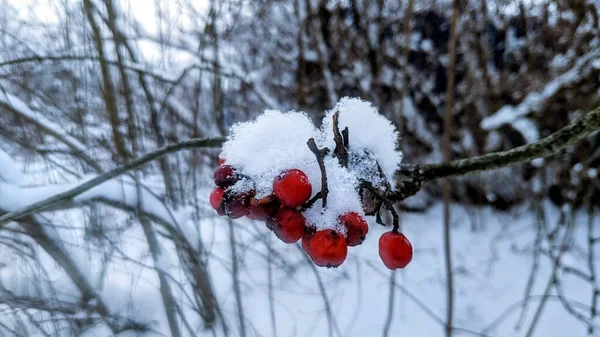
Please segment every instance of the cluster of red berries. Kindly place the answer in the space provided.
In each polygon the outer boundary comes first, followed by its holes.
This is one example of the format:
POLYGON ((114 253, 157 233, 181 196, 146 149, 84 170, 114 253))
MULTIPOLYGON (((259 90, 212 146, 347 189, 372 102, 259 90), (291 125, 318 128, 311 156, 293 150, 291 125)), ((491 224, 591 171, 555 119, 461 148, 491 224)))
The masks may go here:
MULTIPOLYGON (((312 195, 312 186, 305 173, 297 169, 290 169, 282 172, 273 179, 273 194, 258 199, 254 191, 237 192, 230 187, 243 178, 243 174, 230 165, 225 164, 225 160, 220 158, 219 165, 214 174, 214 181, 217 186, 210 195, 210 203, 217 213, 235 219, 245 216, 253 220, 265 221, 268 228, 282 241, 289 244, 302 240, 303 249, 316 265, 323 267, 337 267, 345 261, 349 247, 360 245, 364 240, 368 231, 368 224, 362 216, 355 212, 350 212, 340 215, 338 219, 339 224, 345 228, 345 235, 334 229, 326 229, 318 230, 307 222, 301 211, 312 195)), ((412 246, 403 234, 393 230, 382 235, 379 241, 379 254, 385 266, 391 269, 403 268, 412 260, 412 246)))

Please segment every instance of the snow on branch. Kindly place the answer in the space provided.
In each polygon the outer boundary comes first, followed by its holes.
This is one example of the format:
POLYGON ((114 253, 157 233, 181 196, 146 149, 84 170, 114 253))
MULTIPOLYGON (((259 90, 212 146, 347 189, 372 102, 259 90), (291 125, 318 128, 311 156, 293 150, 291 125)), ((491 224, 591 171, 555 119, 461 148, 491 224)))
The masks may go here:
MULTIPOLYGON (((34 200, 34 202, 22 206, 15 210, 0 217, 0 227, 9 222, 13 221, 29 214, 40 212, 51 208, 56 205, 70 202, 76 197, 129 171, 138 168, 167 154, 186 149, 218 147, 225 141, 221 138, 204 138, 202 139, 193 139, 164 147, 154 152, 149 153, 127 164, 107 172, 76 186, 59 189, 53 191, 39 190, 38 193, 46 193, 43 198, 33 199, 31 195, 26 195, 26 200, 34 200)), ((3 202, 23 202, 12 198, 2 198, 3 202)), ((98 191, 99 195, 90 194, 97 198, 101 198, 107 195, 98 191)), ((0 185, 0 191, 4 191, 5 185, 0 185)), ((16 207, 8 205, 8 211, 16 207)), ((106 199, 112 199, 109 195, 106 199)))
MULTIPOLYGON (((399 201, 413 195, 419 191, 424 182, 446 177, 462 175, 499 168, 525 162, 542 157, 548 157, 567 147, 600 128, 600 107, 577 119, 553 134, 536 142, 521 146, 510 150, 488 154, 472 158, 456 160, 450 162, 438 164, 410 165, 402 165, 398 172, 404 178, 399 180, 396 191, 388 199, 399 201)), ((48 193, 44 195, 48 198, 32 203, 17 210, 15 206, 8 208, 13 211, 0 217, 0 227, 9 222, 30 214, 50 209, 55 205, 71 201, 78 196, 127 172, 159 158, 165 155, 186 149, 218 147, 224 142, 224 138, 204 138, 202 139, 193 139, 173 144, 145 155, 136 160, 98 176, 80 185, 67 189, 57 190, 56 194, 48 193)), ((0 185, 1 190, 9 185, 0 185)), ((95 196, 101 198, 103 194, 95 196)))
POLYGON ((596 68, 600 65, 598 59, 600 55, 600 49, 595 49, 579 59, 573 67, 545 85, 541 92, 530 92, 518 106, 505 106, 500 109, 494 114, 483 119, 480 125, 485 130, 494 130, 506 124, 511 124, 521 118, 535 111, 547 101, 553 97, 563 88, 571 86, 579 81, 590 73, 592 69, 596 68))
POLYGON ((88 147, 77 139, 68 134, 61 126, 45 117, 43 112, 37 111, 32 109, 24 102, 15 96, 6 92, 0 90, 0 108, 2 107, 27 120, 44 132, 48 134, 64 144, 75 154, 84 160, 90 166, 100 171, 100 167, 99 164, 87 155, 88 151, 88 147))
POLYGON ((84 153, 89 150, 85 145, 78 140, 67 134, 60 126, 46 118, 42 112, 33 110, 24 102, 15 96, 0 90, 0 106, 5 107, 5 108, 26 119, 36 126, 50 134, 68 146, 73 150, 79 153, 84 153))
POLYGON ((504 167, 529 161, 538 158, 548 157, 571 145, 590 134, 600 129, 600 106, 594 110, 580 117, 556 132, 538 141, 505 151, 492 153, 476 157, 451 161, 446 163, 418 165, 402 165, 399 173, 405 177, 398 185, 393 199, 400 200, 415 194, 424 182, 441 178, 462 175, 504 167))

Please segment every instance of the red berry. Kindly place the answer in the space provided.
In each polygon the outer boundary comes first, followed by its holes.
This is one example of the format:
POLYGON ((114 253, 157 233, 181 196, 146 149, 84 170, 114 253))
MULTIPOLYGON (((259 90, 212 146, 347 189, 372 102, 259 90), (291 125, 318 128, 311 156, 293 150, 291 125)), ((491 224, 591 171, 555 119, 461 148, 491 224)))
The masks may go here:
POLYGON ((212 191, 209 198, 211 206, 215 209, 220 216, 224 215, 224 213, 221 207, 221 202, 223 198, 225 192, 225 188, 219 187, 212 191))
POLYGON ((218 164, 219 162, 219 166, 223 166, 224 165, 226 161, 225 158, 224 158, 222 153, 220 153, 218 159, 219 159, 218 164))
POLYGON ((235 171, 233 167, 229 165, 224 165, 219 167, 215 170, 214 177, 214 181, 217 186, 223 187, 227 187, 232 185, 239 180, 239 175, 235 171))
POLYGON ((312 193, 312 187, 306 174, 300 170, 296 169, 292 169, 284 172, 276 177, 275 178, 273 184, 273 190, 275 194, 284 205, 292 208, 300 206, 309 199, 312 193))
POLYGON ((347 232, 346 237, 346 241, 349 246, 356 246, 361 244, 365 239, 366 235, 368 231, 368 225, 362 216, 355 212, 350 212, 344 214, 339 217, 339 220, 342 225, 346 227, 347 232))
POLYGON ((391 231, 383 234, 379 240, 379 255, 386 267, 392 270, 406 267, 412 259, 413 252, 411 243, 409 241, 403 234, 395 231, 391 231))
POLYGON ((310 255, 309 251, 310 247, 309 245, 310 241, 314 236, 316 232, 316 228, 315 228, 311 226, 305 226, 305 231, 302 240, 301 244, 304 251, 310 256, 310 255))
POLYGON ((294 209, 285 207, 280 209, 272 219, 267 219, 267 225, 275 234, 281 240, 286 243, 293 243, 302 238, 304 234, 305 220, 304 216, 301 213, 294 209))
POLYGON ((273 195, 269 195, 260 199, 253 198, 250 202, 249 209, 248 218, 254 220, 265 220, 269 217, 275 215, 279 209, 280 205, 279 200, 273 195))
POLYGON ((222 205, 224 213, 229 217, 235 219, 245 216, 249 213, 249 206, 253 193, 251 192, 245 192, 237 193, 230 191, 226 191, 223 197, 222 205))
POLYGON ((312 237, 308 238, 306 245, 308 249, 305 249, 313 261, 317 266, 330 268, 333 267, 337 267, 345 261, 348 249, 344 237, 335 230, 328 229, 317 231, 312 237))

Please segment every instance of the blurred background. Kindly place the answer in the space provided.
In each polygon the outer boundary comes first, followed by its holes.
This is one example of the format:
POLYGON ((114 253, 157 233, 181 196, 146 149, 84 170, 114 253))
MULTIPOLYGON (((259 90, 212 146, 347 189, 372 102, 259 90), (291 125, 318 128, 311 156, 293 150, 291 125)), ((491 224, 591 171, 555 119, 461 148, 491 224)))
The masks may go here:
MULTIPOLYGON (((543 138, 600 105, 600 3, 595 0, 339 0, 0 0, 0 214, 123 164, 157 148, 194 137, 226 136, 231 125, 252 119, 267 109, 305 111, 317 124, 342 96, 354 96, 372 102, 400 131, 404 163, 435 163, 444 161, 442 141, 445 114, 453 114, 450 158, 455 159, 510 149, 543 138), (455 78, 452 109, 447 108, 449 76, 455 78), (456 55, 449 51, 455 20, 456 55)), ((452 179, 451 251, 454 304, 449 307, 443 248, 442 182, 430 182, 416 195, 398 203, 403 229, 415 247, 415 259, 404 271, 390 272, 380 263, 376 248, 379 234, 386 230, 372 221, 371 234, 340 269, 316 269, 297 246, 277 243, 262 223, 218 218, 207 202, 219 149, 178 152, 163 158, 120 181, 45 212, 20 219, 0 229, 0 336, 408 336, 600 336, 597 245, 600 241, 598 222, 600 135, 596 132, 550 159, 452 179), (144 193, 146 205, 138 205, 136 193, 144 193), (453 311, 454 321, 448 324, 447 311, 453 311), (144 187, 136 192, 134 179, 144 187)))

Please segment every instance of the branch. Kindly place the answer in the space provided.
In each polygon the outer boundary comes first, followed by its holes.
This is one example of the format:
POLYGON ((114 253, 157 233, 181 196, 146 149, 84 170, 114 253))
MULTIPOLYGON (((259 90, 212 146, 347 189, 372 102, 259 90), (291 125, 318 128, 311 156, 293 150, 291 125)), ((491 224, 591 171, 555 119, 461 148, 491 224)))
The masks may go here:
POLYGON ((307 144, 310 150, 315 154, 321 173, 321 191, 312 199, 308 202, 310 206, 317 200, 317 196, 322 199, 322 207, 325 208, 327 203, 328 189, 326 170, 324 162, 324 157, 328 154, 330 150, 326 147, 322 149, 319 149, 316 144, 314 138, 310 138, 307 144))
POLYGON ((48 209, 57 204, 68 201, 98 185, 110 180, 129 171, 137 168, 168 154, 186 149, 205 148, 213 148, 220 147, 225 140, 222 138, 204 138, 200 139, 192 139, 167 146, 143 156, 124 165, 107 172, 69 190, 44 200, 40 201, 16 211, 0 216, 0 228, 9 222, 15 220, 32 213, 36 213, 48 209))
POLYGON ((594 110, 578 118, 558 131, 538 141, 505 151, 492 153, 472 158, 456 160, 444 163, 436 164, 410 165, 402 165, 398 173, 406 177, 397 184, 397 191, 390 197, 397 202, 417 193, 424 182, 442 178, 463 175, 500 168, 530 161, 536 158, 549 157, 556 154, 561 150, 575 143, 600 128, 600 106, 594 110))
MULTIPOLYGON (((400 201, 418 192, 424 182, 441 178, 469 174, 525 162, 541 157, 548 157, 571 145, 600 128, 600 106, 594 110, 579 118, 553 134, 536 142, 518 147, 514 149, 501 152, 492 153, 468 159, 462 159, 440 164, 408 165, 402 165, 398 172, 405 177, 397 184, 397 191, 389 195, 388 199, 395 201, 400 201)), ((204 138, 200 139, 192 139, 173 144, 147 154, 125 165, 118 167, 72 189, 0 217, 0 228, 5 224, 29 214, 46 210, 57 204, 67 201, 81 194, 98 185, 168 154, 186 149, 203 148, 216 148, 222 145, 224 138, 204 138)))

